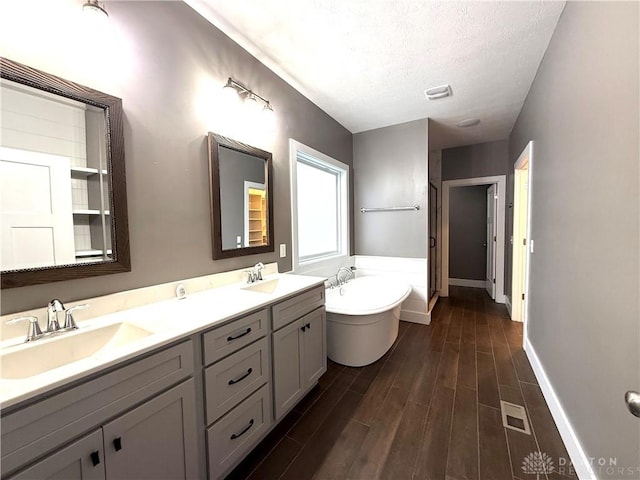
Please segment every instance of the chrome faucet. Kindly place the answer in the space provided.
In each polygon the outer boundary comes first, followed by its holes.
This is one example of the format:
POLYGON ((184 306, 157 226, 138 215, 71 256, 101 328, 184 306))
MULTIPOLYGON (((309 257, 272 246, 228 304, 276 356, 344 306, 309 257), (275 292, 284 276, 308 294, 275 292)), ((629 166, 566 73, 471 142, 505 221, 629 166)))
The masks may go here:
POLYGON ((54 299, 49 302, 47 309, 47 324, 46 333, 55 333, 61 329, 57 316, 59 312, 64 312, 65 308, 62 302, 58 299, 54 299))
POLYGON ((33 341, 45 336, 66 331, 74 330, 79 328, 76 324, 72 313, 77 310, 88 308, 90 304, 80 304, 65 310, 64 305, 58 298, 50 301, 47 307, 47 328, 43 333, 38 323, 38 317, 34 316, 24 316, 8 320, 4 323, 8 325, 29 321, 29 326, 27 335, 25 342, 33 341), (65 312, 64 324, 61 328, 58 318, 58 312, 65 312))
POLYGON ((348 280, 354 276, 353 272, 355 269, 355 267, 352 267, 340 266, 336 274, 336 278, 337 286, 345 285, 348 281, 348 280), (346 272, 346 277, 342 280, 340 280, 340 275, 342 272, 346 272))
POLYGON ((265 267, 263 263, 259 262, 254 266, 254 270, 255 280, 259 281, 263 280, 262 273, 262 271, 265 267))
POLYGON ((262 271, 265 267, 263 263, 259 261, 253 268, 245 270, 244 272, 247 273, 247 284, 251 284, 263 280, 262 271))

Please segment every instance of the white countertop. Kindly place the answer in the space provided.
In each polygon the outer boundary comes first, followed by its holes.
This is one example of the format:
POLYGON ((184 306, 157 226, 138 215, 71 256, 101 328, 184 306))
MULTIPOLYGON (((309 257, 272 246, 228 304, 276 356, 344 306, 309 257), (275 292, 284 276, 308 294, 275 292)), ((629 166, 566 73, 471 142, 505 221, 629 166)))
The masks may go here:
MULTIPOLYGON (((114 323, 125 322, 151 332, 151 334, 119 348, 108 350, 27 378, 17 379, 0 378, 0 408, 5 408, 115 365, 193 334, 224 323, 229 320, 281 300, 298 292, 324 283, 325 278, 287 274, 273 274, 265 277, 262 284, 278 278, 278 285, 272 293, 263 293, 242 289, 248 285, 241 283, 227 285, 192 294, 181 300, 174 298, 78 322, 79 330, 60 334, 54 337, 42 339, 31 343, 0 347, 0 351, 8 353, 17 349, 28 349, 42 342, 54 342, 63 336, 74 335, 114 323)), ((35 359, 46 364, 48 358, 35 359)))

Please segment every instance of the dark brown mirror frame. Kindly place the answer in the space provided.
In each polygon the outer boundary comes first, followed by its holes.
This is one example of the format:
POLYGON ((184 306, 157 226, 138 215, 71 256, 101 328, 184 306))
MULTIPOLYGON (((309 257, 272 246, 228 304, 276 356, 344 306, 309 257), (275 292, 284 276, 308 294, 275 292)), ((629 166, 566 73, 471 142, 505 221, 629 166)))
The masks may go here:
POLYGON ((210 189, 211 213, 213 256, 214 260, 238 257, 243 256, 270 252, 274 251, 273 205, 272 194, 272 157, 271 153, 214 133, 208 132, 208 146, 210 189), (258 157, 266 161, 265 169, 267 188, 266 198, 267 202, 267 213, 268 245, 223 250, 222 245, 221 213, 219 146, 228 148, 239 152, 258 157))
POLYGON ((127 209, 122 100, 118 98, 4 58, 0 57, 0 77, 41 90, 88 104, 104 109, 107 128, 107 154, 108 169, 111 173, 110 180, 110 209, 112 217, 111 225, 113 260, 86 264, 74 264, 59 266, 8 271, 0 273, 1 287, 3 289, 97 276, 131 271, 127 209))

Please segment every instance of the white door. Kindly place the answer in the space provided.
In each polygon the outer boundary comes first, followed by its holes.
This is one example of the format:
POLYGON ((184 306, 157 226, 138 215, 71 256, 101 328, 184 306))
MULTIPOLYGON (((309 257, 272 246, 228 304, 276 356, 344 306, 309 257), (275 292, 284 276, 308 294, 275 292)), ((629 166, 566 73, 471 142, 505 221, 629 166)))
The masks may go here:
POLYGON ((10 270, 75 263, 75 254, 69 158, 36 152, 0 147, 0 225, 1 247, 1 270, 10 270))
POLYGON ((497 205, 496 184, 490 186, 487 190, 487 237, 486 242, 487 246, 486 267, 486 276, 485 287, 491 298, 495 300, 495 295, 496 285, 495 281, 496 275, 496 242, 497 238, 496 225, 496 215, 497 205))

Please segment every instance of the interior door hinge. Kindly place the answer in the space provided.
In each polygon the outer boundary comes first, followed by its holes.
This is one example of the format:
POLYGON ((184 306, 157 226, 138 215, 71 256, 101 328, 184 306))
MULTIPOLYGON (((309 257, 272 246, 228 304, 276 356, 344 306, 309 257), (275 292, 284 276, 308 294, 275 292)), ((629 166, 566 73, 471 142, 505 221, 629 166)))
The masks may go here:
POLYGON ((525 247, 527 243, 526 242, 526 238, 524 238, 523 240, 523 244, 525 247))
POLYGON ((525 298, 525 294, 523 292, 522 296, 522 300, 526 299, 525 298))
POLYGON ((497 237, 495 235, 493 238, 494 241, 497 241, 497 237))
POLYGON ((496 280, 494 277, 493 279, 493 284, 497 283, 496 282, 496 280))

